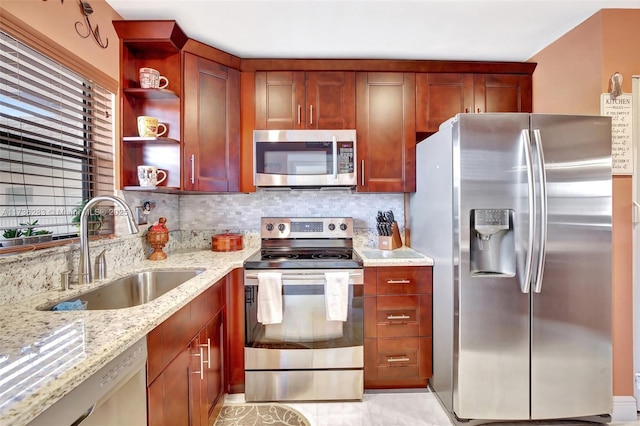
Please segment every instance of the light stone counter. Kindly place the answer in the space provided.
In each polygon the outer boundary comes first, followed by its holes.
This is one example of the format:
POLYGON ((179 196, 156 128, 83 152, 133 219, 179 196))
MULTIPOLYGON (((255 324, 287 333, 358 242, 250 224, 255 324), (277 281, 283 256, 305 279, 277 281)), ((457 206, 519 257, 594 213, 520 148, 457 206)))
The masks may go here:
MULTIPOLYGON (((0 386, 0 425, 24 426, 106 364, 208 288, 236 268, 242 267, 243 261, 258 249, 259 245, 249 244, 242 251, 223 253, 213 252, 209 250, 170 253, 168 259, 161 261, 143 260, 115 272, 111 271, 107 281, 144 270, 180 268, 199 268, 205 271, 155 300, 140 306, 123 309, 100 311, 77 311, 57 312, 36 310, 38 306, 49 305, 100 286, 101 282, 76 287, 66 292, 54 290, 21 299, 17 302, 3 305, 0 314, 0 372, 11 364, 23 366, 25 382, 0 386), (80 342, 74 348, 75 356, 71 357, 65 350, 56 351, 57 346, 64 344, 64 338, 71 329, 80 342), (51 346, 42 343, 51 340, 53 336, 58 343, 51 346), (41 361, 47 356, 50 363, 43 369, 41 361)), ((379 250, 364 247, 356 249, 367 266, 433 265, 433 260, 408 248, 403 248, 383 253, 379 250)))
POLYGON ((362 259, 365 267, 370 266, 432 266, 434 263, 433 259, 408 247, 404 246, 394 250, 381 250, 369 247, 356 247, 356 251, 362 259))

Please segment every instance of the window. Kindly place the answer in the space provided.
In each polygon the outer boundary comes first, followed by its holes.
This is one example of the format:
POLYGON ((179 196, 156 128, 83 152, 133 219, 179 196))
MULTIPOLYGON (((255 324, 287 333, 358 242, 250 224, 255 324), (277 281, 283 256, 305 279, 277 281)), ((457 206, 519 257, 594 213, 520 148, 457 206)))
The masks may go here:
MULTIPOLYGON (((0 234, 5 235, 0 240, 4 247, 16 244, 30 244, 51 239, 56 240, 77 236, 78 228, 74 223, 74 216, 84 201, 101 194, 113 194, 114 183, 113 122, 112 124, 114 95, 91 80, 76 73, 36 51, 5 33, 0 32, 0 234), (7 240, 13 228, 23 235, 39 237, 7 240)), ((112 220, 105 218, 104 223, 95 225, 101 234, 113 232, 112 220)))

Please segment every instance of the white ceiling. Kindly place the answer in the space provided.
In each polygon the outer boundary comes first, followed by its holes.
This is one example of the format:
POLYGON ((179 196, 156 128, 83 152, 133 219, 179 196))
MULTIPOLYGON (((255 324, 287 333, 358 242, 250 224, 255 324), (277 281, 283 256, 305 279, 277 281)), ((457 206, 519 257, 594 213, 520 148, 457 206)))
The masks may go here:
POLYGON ((496 1, 468 0, 435 1, 431 0, 232 0, 105 0, 125 19, 174 19, 189 37, 243 58, 324 58, 471 60, 490 61, 525 61, 599 10, 605 8, 640 8, 640 0, 500 0, 496 1))

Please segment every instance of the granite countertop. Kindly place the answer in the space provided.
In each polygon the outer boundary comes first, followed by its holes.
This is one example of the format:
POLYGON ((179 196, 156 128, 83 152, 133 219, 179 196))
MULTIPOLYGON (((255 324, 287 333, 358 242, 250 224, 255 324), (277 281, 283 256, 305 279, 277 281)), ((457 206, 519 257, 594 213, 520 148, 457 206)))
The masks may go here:
MULTIPOLYGON (((160 261, 144 260, 110 274, 107 281, 144 270, 180 268, 199 268, 205 271, 176 288, 156 299, 143 305, 123 309, 99 311, 69 311, 63 312, 39 311, 36 307, 53 304, 105 284, 98 282, 83 286, 77 286, 66 292, 55 290, 25 298, 16 303, 4 305, 0 315, 0 371, 12 363, 23 366, 24 384, 13 381, 14 385, 1 385, 0 390, 0 424, 25 425, 77 386, 126 349, 131 346, 213 284, 236 268, 242 267, 244 260, 260 248, 254 245, 235 252, 213 252, 209 250, 170 253, 168 259, 160 261), (56 346, 43 343, 57 339, 60 346, 60 339, 71 329, 81 340, 74 349, 75 356, 71 360, 65 350, 56 350, 56 346), (48 358, 49 365, 42 367, 42 358, 48 358)), ((391 251, 383 251, 371 248, 356 248, 366 266, 406 266, 433 265, 432 259, 405 247, 391 251)))

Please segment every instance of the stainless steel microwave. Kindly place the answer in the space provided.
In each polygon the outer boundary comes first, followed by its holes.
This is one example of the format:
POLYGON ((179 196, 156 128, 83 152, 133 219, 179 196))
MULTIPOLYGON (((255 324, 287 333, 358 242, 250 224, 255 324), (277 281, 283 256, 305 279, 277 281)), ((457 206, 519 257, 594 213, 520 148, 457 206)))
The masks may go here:
POLYGON ((334 187, 355 187, 357 183, 356 168, 356 130, 255 130, 253 134, 254 138, 254 184, 258 187, 304 187, 311 188, 334 187))

